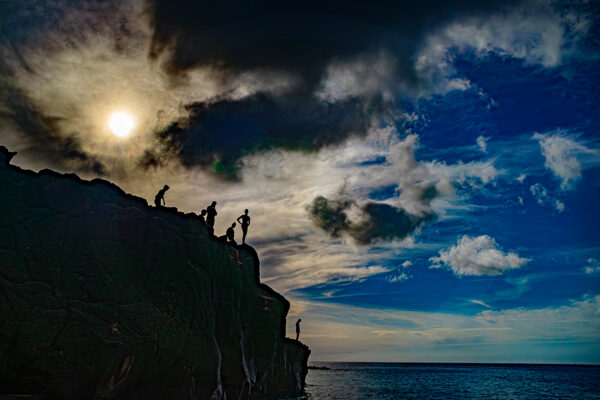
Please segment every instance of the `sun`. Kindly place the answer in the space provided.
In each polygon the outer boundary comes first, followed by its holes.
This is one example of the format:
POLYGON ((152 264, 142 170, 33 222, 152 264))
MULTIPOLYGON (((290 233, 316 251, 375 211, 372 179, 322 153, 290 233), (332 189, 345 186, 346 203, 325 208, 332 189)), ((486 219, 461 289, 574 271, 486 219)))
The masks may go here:
POLYGON ((135 124, 132 116, 124 112, 117 112, 112 114, 108 124, 110 129, 114 135, 120 137, 124 137, 128 136, 131 132, 135 124))

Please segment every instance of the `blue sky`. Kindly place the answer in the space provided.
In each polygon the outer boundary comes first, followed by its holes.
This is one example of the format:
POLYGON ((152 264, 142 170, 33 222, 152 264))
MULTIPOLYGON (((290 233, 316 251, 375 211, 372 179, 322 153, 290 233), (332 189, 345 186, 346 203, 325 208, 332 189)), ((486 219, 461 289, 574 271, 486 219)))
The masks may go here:
POLYGON ((10 17, 2 29, 0 95, 0 143, 19 153, 13 162, 35 170, 46 168, 112 180, 130 193, 152 200, 156 191, 168 182, 167 205, 197 213, 213 200, 219 201, 216 231, 221 232, 248 207, 253 220, 248 239, 261 256, 261 278, 292 301, 287 332, 294 332, 295 317, 303 318, 302 339, 311 347, 313 360, 353 361, 600 362, 600 64, 597 5, 583 1, 435 2, 429 8, 416 4, 366 8, 352 4, 308 5, 305 11, 281 3, 244 8, 235 13, 213 4, 209 11, 191 3, 135 0, 94 2, 66 0, 30 8, 10 2, 10 17), (115 138, 106 123, 115 111, 130 114, 135 126, 130 136, 115 138))

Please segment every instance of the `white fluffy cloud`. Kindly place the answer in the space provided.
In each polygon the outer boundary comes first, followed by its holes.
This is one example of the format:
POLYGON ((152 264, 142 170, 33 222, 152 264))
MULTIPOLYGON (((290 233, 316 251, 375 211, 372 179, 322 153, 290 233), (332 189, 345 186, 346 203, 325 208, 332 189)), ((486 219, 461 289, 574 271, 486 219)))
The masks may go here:
POLYGON ((565 209, 565 203, 560 200, 556 199, 554 202, 555 209, 556 209, 558 213, 562 213, 565 209))
POLYGON ((574 140, 561 130, 553 134, 541 134, 537 133, 532 137, 539 142, 542 154, 545 158, 545 166, 553 172, 555 176, 561 180, 561 189, 565 191, 573 189, 575 185, 581 178, 582 165, 580 159, 598 158, 598 151, 590 149, 574 140))
POLYGON ((499 275, 509 270, 517 269, 525 265, 530 259, 520 257, 514 252, 510 252, 506 253, 499 249, 496 240, 487 235, 475 237, 470 237, 465 235, 459 239, 458 243, 447 250, 441 251, 439 256, 430 258, 433 263, 432 268, 440 268, 444 265, 452 270, 457 276, 468 275, 478 276, 481 275, 499 275))

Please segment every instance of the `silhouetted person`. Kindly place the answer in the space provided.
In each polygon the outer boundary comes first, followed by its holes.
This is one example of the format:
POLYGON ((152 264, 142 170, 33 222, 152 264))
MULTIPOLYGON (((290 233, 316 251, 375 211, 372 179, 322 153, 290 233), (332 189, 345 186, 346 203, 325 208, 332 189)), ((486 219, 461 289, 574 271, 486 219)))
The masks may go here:
POLYGON ((217 202, 213 201, 210 206, 208 206, 206 210, 207 214, 206 218, 206 222, 209 227, 213 229, 215 221, 215 216, 217 215, 216 206, 217 202))
POLYGON ((228 242, 234 245, 238 245, 237 244, 234 238, 235 234, 235 233, 234 229, 236 225, 235 221, 226 231, 226 235, 227 239, 228 242))
POLYGON ((299 340, 300 330, 300 325, 301 319, 298 319, 296 323, 296 338, 297 342, 299 340))
POLYGON ((156 207, 160 207, 167 204, 166 203, 164 197, 165 193, 169 188, 169 186, 168 185, 164 185, 163 189, 159 190, 159 191, 156 195, 154 200, 155 204, 156 207))
POLYGON ((243 233, 242 243, 245 243, 248 227, 250 225, 250 221, 251 219, 248 214, 248 209, 246 209, 244 214, 237 218, 237 220, 241 225, 241 226, 243 233))
POLYGON ((205 217, 207 213, 206 209, 202 209, 204 210, 201 210, 201 212, 200 216, 199 216, 202 221, 202 222, 206 223, 205 217))
POLYGON ((235 221, 226 231, 226 237, 227 243, 233 247, 234 247, 234 251, 236 256, 236 260, 239 266, 243 265, 239 258, 239 253, 237 249, 237 244, 234 238, 235 234, 235 233, 234 229, 236 225, 235 221))

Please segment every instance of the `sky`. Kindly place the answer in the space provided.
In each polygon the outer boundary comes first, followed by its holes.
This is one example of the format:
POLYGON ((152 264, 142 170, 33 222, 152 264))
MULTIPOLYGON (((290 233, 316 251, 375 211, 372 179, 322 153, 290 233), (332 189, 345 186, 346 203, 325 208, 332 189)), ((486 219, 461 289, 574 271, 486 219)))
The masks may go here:
POLYGON ((176 0, 141 1, 4 0, 0 11, 0 144, 18 152, 12 162, 24 168, 73 172, 87 179, 102 177, 151 202, 164 183, 172 188, 164 195, 168 206, 195 213, 217 200, 216 233, 221 232, 248 207, 252 221, 247 238, 261 258, 261 280, 291 300, 287 332, 293 335, 295 319, 302 318, 301 340, 311 347, 313 361, 363 361, 600 363, 600 6, 594 1, 430 1, 403 3, 302 2, 302 7, 279 2, 212 4, 176 0), (109 120, 117 112, 127 113, 134 123, 130 134, 120 138, 111 132, 109 120))

